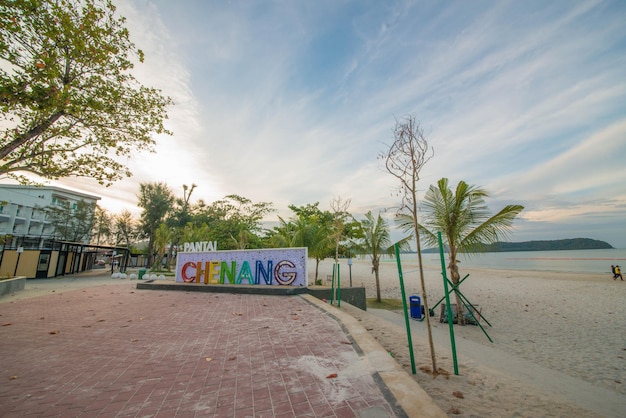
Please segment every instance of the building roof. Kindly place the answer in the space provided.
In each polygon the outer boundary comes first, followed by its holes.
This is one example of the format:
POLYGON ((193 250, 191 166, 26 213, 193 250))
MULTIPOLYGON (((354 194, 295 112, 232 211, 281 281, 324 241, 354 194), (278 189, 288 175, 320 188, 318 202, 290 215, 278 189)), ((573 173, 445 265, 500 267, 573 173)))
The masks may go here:
POLYGON ((18 192, 21 190, 42 190, 54 192, 61 194, 70 194, 75 196, 97 201, 102 197, 82 192, 55 186, 43 186, 25 185, 3 184, 0 183, 0 188, 9 189, 18 192))

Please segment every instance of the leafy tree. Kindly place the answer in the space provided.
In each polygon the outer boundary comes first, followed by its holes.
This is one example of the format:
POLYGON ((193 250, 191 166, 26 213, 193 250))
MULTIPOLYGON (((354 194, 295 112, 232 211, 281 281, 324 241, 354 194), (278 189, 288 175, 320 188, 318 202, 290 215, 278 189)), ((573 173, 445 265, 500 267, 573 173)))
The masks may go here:
POLYGON ((190 187, 183 183, 183 198, 176 198, 174 208, 171 213, 169 218, 166 223, 170 227, 171 235, 171 244, 169 248, 167 263, 168 269, 169 270, 173 255, 174 248, 179 245, 183 234, 183 229, 192 219, 192 213, 193 209, 190 202, 191 196, 197 185, 193 183, 190 187))
POLYGON ((280 225, 274 228, 270 233, 268 240, 276 247, 307 247, 308 251, 308 257, 316 259, 315 281, 318 278, 319 264, 323 259, 333 256, 335 239, 333 236, 334 215, 327 211, 320 210, 318 206, 319 202, 299 207, 291 204, 289 207, 295 214, 288 222, 279 216, 280 225))
POLYGON ((298 228, 297 227, 298 234, 304 238, 302 245, 296 245, 300 247, 307 247, 308 257, 315 259, 316 264, 315 273, 315 281, 317 281, 319 274, 319 263, 326 258, 333 256, 333 245, 334 241, 330 224, 321 222, 319 219, 302 219, 297 222, 298 228))
POLYGON ((96 245, 100 245, 101 241, 104 242, 109 242, 112 232, 112 220, 110 214, 105 210, 96 205, 95 209, 94 216, 93 238, 96 245))
MULTIPOLYGON (((484 200, 489 195, 484 189, 461 181, 457 185, 455 191, 451 190, 447 177, 437 181, 437 186, 431 185, 424 197, 422 204, 422 222, 419 226, 422 238, 430 245, 437 246, 438 242, 437 232, 441 230, 443 240, 449 251, 449 262, 448 266, 451 280, 454 284, 458 284, 460 277, 457 256, 459 252, 468 253, 473 253, 481 251, 485 244, 496 242, 510 233, 513 220, 525 208, 520 205, 507 205, 497 213, 492 215, 484 200)), ((464 308, 457 293, 458 324, 464 324, 464 308)), ((407 222, 412 220, 404 218, 404 225, 406 230, 407 222)))
MULTIPOLYGON (((390 234, 388 222, 379 213, 375 219, 371 211, 365 214, 365 218, 360 223, 362 235, 360 250, 370 256, 372 263, 372 273, 375 274, 376 294, 377 301, 381 302, 380 284, 379 275, 380 259, 383 254, 393 254, 394 249, 390 239, 390 234)), ((409 249, 408 238, 405 238, 398 243, 401 249, 405 250, 409 249)))
POLYGON ((131 248, 133 240, 137 237, 138 231, 137 224, 129 210, 124 210, 119 214, 113 217, 113 231, 115 235, 115 245, 122 244, 126 245, 127 248, 131 248))
POLYGON ((0 107, 3 119, 0 131, 0 175, 28 181, 20 172, 29 172, 50 179, 72 176, 92 177, 102 184, 110 185, 113 181, 132 174, 120 161, 121 157, 131 157, 136 151, 153 150, 153 134, 169 133, 163 126, 167 108, 172 102, 171 98, 162 96, 159 90, 141 85, 132 75, 133 61, 143 62, 144 54, 130 41, 124 18, 116 16, 111 0, 15 0, 2 2, 0 6, 0 107))
POLYGON ((153 264, 155 234, 160 224, 165 222, 174 202, 174 197, 170 188, 165 183, 159 182, 154 183, 141 183, 138 198, 138 206, 143 208, 140 219, 140 226, 142 233, 149 239, 148 250, 148 266, 153 264))
MULTIPOLYGON (((120 260, 120 270, 124 272, 128 264, 133 240, 137 238, 139 234, 136 222, 129 210, 124 210, 118 215, 114 216, 114 226, 113 226, 115 238, 115 245, 124 244, 128 250, 124 255, 123 260, 120 260)), ((113 261, 111 261, 111 271, 113 274, 113 261)))
MULTIPOLYGON (((155 232, 155 237, 154 241, 155 245, 155 251, 157 252, 157 256, 151 269, 160 269, 166 251, 167 245, 171 241, 172 237, 172 231, 166 224, 162 223, 155 232)), ((166 266, 168 271, 170 271, 169 258, 166 266)))
POLYGON ((262 221, 266 215, 273 211, 272 204, 265 202, 255 203, 247 198, 234 194, 214 202, 210 205, 199 205, 193 218, 194 224, 199 225, 207 224, 210 234, 203 239, 217 240, 221 249, 231 249, 258 248, 262 246, 262 221))
POLYGON ((193 209, 190 200, 191 196, 197 185, 193 184, 190 186, 183 184, 183 198, 175 198, 175 206, 171 214, 168 224, 175 227, 183 227, 192 220, 192 213, 193 209))
POLYGON ((209 240, 211 236, 211 231, 207 224, 203 224, 198 226, 190 222, 183 228, 182 237, 183 242, 196 242, 209 240))
POLYGON ((94 221, 95 203, 89 203, 81 200, 72 205, 65 201, 58 206, 52 206, 47 208, 47 215, 49 220, 53 226, 55 231, 55 236, 59 239, 74 242, 89 242, 94 221))

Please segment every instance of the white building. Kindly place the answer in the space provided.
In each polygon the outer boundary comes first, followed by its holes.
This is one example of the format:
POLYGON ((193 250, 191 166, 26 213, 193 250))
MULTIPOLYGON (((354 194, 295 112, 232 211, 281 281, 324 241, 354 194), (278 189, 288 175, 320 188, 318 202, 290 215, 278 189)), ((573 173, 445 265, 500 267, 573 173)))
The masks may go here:
POLYGON ((0 236, 10 235, 22 238, 25 244, 35 247, 42 244, 45 239, 54 238, 54 227, 47 218, 46 208, 57 206, 63 206, 75 209, 81 200, 89 204, 95 204, 101 198, 96 196, 52 186, 31 186, 0 184, 0 236))

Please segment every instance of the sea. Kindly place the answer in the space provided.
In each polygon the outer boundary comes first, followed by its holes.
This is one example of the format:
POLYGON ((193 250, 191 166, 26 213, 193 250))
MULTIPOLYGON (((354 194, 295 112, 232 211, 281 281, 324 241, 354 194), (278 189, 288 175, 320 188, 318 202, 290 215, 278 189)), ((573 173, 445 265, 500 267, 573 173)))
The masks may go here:
MULTIPOLYGON (((541 271, 610 274, 612 265, 618 265, 626 275, 626 249, 599 249, 597 250, 572 250, 550 251, 501 252, 472 254, 473 255, 461 254, 459 258, 461 267, 541 271)), ((441 264, 439 254, 433 253, 426 253, 421 256, 425 267, 440 268, 441 264)), ((417 254, 401 254, 402 262, 417 263, 417 254)), ((395 258, 389 257, 383 261, 392 262, 395 258)), ((447 253, 446 260, 447 266, 447 253)))

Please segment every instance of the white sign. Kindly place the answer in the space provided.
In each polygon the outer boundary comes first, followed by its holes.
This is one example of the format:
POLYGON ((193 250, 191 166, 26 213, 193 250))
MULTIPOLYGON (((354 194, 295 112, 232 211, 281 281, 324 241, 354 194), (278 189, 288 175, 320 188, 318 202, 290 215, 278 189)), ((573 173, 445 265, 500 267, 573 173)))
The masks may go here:
POLYGON ((183 252, 202 252, 217 251, 217 241, 203 241, 201 242, 185 242, 183 245, 183 252))
POLYGON ((197 252, 184 252, 177 254, 176 281, 186 283, 222 284, 231 285, 272 285, 295 286, 307 286, 307 248, 290 248, 286 249, 268 249, 197 252))

